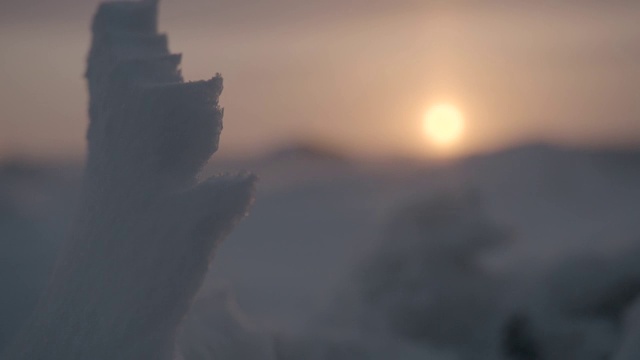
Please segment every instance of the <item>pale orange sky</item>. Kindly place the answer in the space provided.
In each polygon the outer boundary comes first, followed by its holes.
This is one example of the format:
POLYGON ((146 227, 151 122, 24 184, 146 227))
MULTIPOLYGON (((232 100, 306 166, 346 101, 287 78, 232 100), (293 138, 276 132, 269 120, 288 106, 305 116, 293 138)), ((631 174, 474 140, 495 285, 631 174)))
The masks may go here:
MULTIPOLYGON (((184 53, 183 72, 187 79, 196 80, 221 72, 226 80, 221 104, 225 107, 225 125, 220 152, 254 154, 275 145, 299 137, 332 143, 358 153, 428 155, 429 151, 422 130, 422 116, 431 103, 452 102, 462 110, 467 118, 466 135, 457 150, 460 154, 489 150, 527 141, 548 141, 572 145, 640 143, 640 9, 638 1, 502 1, 332 0, 326 1, 258 0, 164 0, 161 4, 160 28, 169 34, 172 51, 184 53)), ((86 93, 82 75, 90 37, 89 23, 97 1, 77 0, 25 0, 18 2, 0 0, 0 153, 51 157, 81 154, 84 149, 84 133, 86 126, 86 93)))

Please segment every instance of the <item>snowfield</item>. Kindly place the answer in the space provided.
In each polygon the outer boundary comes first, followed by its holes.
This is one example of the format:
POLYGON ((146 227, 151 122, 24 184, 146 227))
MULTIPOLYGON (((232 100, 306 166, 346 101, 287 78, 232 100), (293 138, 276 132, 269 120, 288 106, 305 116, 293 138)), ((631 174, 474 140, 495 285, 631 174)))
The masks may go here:
MULTIPOLYGON (((604 359, 623 360, 640 358, 638 305, 640 290, 640 152, 571 149, 535 144, 451 162, 389 161, 357 161, 328 151, 293 148, 267 157, 241 160, 215 160, 210 166, 216 170, 248 170, 260 176, 255 204, 250 214, 218 249, 211 270, 185 322, 177 346, 184 360, 227 359, 604 359)), ((72 165, 35 165, 13 161, 0 167, 0 272, 1 314, 0 347, 7 343, 36 302, 72 213, 80 181, 80 170, 72 165)))

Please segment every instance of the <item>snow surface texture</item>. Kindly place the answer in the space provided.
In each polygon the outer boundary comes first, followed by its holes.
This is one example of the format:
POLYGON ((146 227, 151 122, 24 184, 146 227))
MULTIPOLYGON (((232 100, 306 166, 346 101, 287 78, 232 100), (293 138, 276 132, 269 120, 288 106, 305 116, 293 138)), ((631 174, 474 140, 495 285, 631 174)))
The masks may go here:
MULTIPOLYGON (((68 220, 69 214, 68 206, 75 203, 76 191, 73 183, 58 175, 60 169, 48 169, 29 165, 16 161, 0 165, 0 320, 0 353, 20 325, 34 308, 48 278, 55 259, 56 251, 65 235, 65 224, 68 220)), ((77 174, 72 177, 77 180, 77 174)))
POLYGON ((482 254, 500 246, 507 244, 509 240, 507 231, 494 224, 484 213, 479 199, 472 193, 460 194, 443 194, 436 197, 416 201, 399 210, 394 216, 384 235, 383 241, 373 255, 367 259, 356 280, 354 290, 359 303, 351 312, 357 314, 359 326, 366 332, 383 332, 418 344, 433 345, 442 348, 455 348, 467 358, 486 359, 495 359, 498 348, 488 351, 498 341, 485 338, 489 334, 496 334, 495 327, 499 327, 499 305, 504 281, 483 268, 480 262, 482 254))
POLYGON ((640 298, 638 298, 632 306, 628 310, 625 317, 624 324, 623 335, 619 349, 613 359, 614 360, 629 360, 638 359, 640 356, 640 337, 640 298))
POLYGON ((166 36, 156 33, 157 1, 111 2, 100 5, 93 23, 93 40, 88 63, 87 77, 90 95, 89 149, 79 210, 73 225, 70 237, 62 249, 51 280, 34 314, 5 355, 5 359, 54 360, 172 359, 177 328, 202 282, 217 244, 245 214, 252 198, 254 177, 247 175, 211 178, 201 183, 195 181, 199 170, 216 150, 222 126, 222 111, 217 104, 223 81, 219 75, 208 81, 184 83, 178 69, 181 56, 168 53, 166 36))
POLYGON ((622 320, 637 294, 637 250, 640 231, 636 216, 640 195, 640 153, 634 152, 579 151, 545 146, 528 146, 442 165, 407 162, 346 164, 321 158, 268 158, 250 163, 262 177, 253 214, 221 248, 211 280, 224 275, 236 290, 239 304, 254 321, 267 327, 284 328, 308 342, 311 359, 322 358, 322 344, 335 342, 387 344, 399 343, 426 351, 436 348, 455 353, 459 359, 603 359, 618 353, 630 325, 624 325, 622 320), (436 325, 415 319, 438 319, 436 325))
MULTIPOLYGON (((497 353, 495 359, 602 359, 637 359, 638 317, 639 255, 640 152, 607 153, 539 146, 518 148, 443 165, 417 162, 364 163, 307 154, 226 163, 215 160, 210 170, 252 168, 261 175, 252 216, 242 222, 216 252, 216 260, 186 320, 177 344, 184 360, 235 359, 436 359, 477 360, 476 354, 497 353), (398 321, 407 313, 449 322, 446 332, 432 334, 435 328, 426 323, 418 333, 402 331, 413 324, 398 321), (384 268, 387 250, 407 264, 402 271, 390 273, 397 285, 374 281, 384 268), (450 221, 450 226, 427 225, 437 209, 450 221), (469 258, 478 271, 465 271, 455 259, 469 258), (441 301, 458 293, 471 294, 456 301, 441 301), (370 288, 384 289, 375 296, 363 297, 370 288), (434 302, 420 302, 421 296, 432 293, 434 302), (494 308, 488 300, 499 298, 494 308), (371 315, 371 320, 361 321, 365 314, 371 315), (467 234, 486 234, 476 238, 467 234)), ((80 178, 74 169, 8 164, 0 168, 0 190, 4 220, 0 222, 0 254, 11 253, 23 258, 0 264, 10 265, 13 272, 2 279, 0 294, 12 293, 0 317, 12 321, 14 330, 21 316, 11 316, 22 304, 16 296, 34 297, 47 270, 45 254, 33 250, 42 244, 57 247, 72 207, 80 178)))

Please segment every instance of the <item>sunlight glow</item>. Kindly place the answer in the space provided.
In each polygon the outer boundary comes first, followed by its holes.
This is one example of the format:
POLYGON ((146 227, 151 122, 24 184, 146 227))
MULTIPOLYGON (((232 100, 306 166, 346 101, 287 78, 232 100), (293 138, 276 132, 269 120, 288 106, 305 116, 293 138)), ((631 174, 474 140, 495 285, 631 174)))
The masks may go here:
POLYGON ((456 107, 450 104, 439 104, 431 107, 427 112, 424 119, 424 130, 425 134, 432 143, 440 147, 449 147, 454 145, 460 141, 464 131, 464 118, 460 110, 456 107))

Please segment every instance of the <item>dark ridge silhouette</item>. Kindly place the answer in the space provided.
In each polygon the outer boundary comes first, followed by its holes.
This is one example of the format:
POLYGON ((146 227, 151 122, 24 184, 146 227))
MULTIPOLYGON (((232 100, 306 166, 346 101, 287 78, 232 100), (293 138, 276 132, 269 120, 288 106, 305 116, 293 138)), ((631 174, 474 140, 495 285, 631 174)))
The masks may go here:
POLYGON ((268 159, 277 161, 280 160, 297 160, 322 161, 340 163, 346 163, 350 162, 349 156, 341 151, 330 146, 312 142, 299 142, 282 147, 271 153, 268 157, 268 159))

